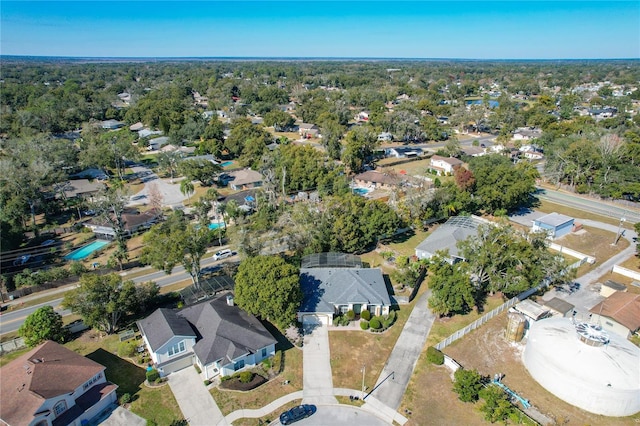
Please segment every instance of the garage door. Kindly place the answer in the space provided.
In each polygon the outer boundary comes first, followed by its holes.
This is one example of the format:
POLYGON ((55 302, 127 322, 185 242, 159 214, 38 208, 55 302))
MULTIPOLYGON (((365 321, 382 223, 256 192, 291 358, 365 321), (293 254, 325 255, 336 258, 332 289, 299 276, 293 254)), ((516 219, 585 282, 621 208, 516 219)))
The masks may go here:
POLYGON ((162 365, 163 377, 171 373, 188 367, 192 365, 193 361, 192 356, 189 356, 164 365, 162 365))
POLYGON ((322 325, 327 325, 328 323, 328 317, 325 315, 306 315, 304 316, 303 317, 303 325, 317 326, 322 325))

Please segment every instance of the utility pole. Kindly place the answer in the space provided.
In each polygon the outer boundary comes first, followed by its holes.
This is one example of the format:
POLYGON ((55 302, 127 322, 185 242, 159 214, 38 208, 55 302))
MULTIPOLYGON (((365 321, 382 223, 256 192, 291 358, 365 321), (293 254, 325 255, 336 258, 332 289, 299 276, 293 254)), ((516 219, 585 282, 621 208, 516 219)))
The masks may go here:
POLYGON ((622 234, 622 226, 626 219, 625 217, 621 217, 619 224, 618 230, 617 231, 616 236, 612 245, 616 245, 619 239, 622 234))

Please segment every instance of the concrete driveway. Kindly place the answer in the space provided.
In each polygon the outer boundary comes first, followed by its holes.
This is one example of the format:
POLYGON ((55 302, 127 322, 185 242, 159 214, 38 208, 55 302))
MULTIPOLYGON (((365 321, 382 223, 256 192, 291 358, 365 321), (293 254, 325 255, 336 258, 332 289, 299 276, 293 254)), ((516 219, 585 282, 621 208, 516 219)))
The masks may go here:
POLYGON ((303 402, 311 404, 335 404, 338 402, 333 395, 333 387, 329 345, 328 330, 326 326, 317 325, 315 326, 306 326, 304 331, 303 360, 303 402))
POLYGON ((205 386, 201 377, 192 366, 170 374, 168 382, 181 410, 185 420, 191 425, 196 426, 223 425, 227 424, 222 413, 205 386))
POLYGON ((427 301, 432 292, 427 291, 419 298, 396 343, 376 383, 376 387, 371 394, 380 401, 396 411, 400 405, 404 394, 435 317, 428 308, 427 301))
POLYGON ((96 421, 96 424, 103 426, 144 426, 148 423, 145 419, 120 406, 116 406, 112 411, 100 416, 96 421))

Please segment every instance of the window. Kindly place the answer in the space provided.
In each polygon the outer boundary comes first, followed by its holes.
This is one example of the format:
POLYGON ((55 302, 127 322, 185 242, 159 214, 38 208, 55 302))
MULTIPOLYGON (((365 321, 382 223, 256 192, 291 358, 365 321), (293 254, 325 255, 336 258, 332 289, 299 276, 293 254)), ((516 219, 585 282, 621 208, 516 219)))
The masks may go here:
POLYGON ((237 361, 239 362, 234 363, 234 371, 240 370, 240 369, 244 368, 245 364, 245 361, 243 360, 237 361))
POLYGON ((179 342, 181 343, 169 347, 168 352, 168 356, 172 356, 181 353, 185 351, 185 345, 184 341, 179 342))
POLYGON ((57 403, 56 404, 53 409, 54 413, 56 417, 63 413, 67 408, 66 401, 62 400, 57 403))
POLYGON ((263 348, 261 352, 261 357, 264 358, 267 356, 267 349, 265 348, 263 348))
POLYGON ((102 378, 102 373, 100 373, 94 377, 83 385, 83 391, 85 391, 92 385, 102 378))
POLYGON ((347 305, 340 305, 339 309, 341 314, 345 314, 346 313, 349 311, 349 306, 347 305))

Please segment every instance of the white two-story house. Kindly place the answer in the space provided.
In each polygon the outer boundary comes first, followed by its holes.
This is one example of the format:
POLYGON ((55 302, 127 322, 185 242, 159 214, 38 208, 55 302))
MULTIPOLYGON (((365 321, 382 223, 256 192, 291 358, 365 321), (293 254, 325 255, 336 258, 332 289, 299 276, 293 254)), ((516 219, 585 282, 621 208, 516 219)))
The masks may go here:
POLYGON ((444 157, 437 155, 433 155, 430 160, 430 168, 436 171, 438 175, 451 174, 459 167, 460 167, 465 163, 457 158, 449 157, 444 157))
POLYGON ((116 385, 106 381, 104 366, 52 341, 47 341, 31 351, 16 359, 0 369, 0 424, 15 426, 64 426, 69 425, 78 426, 87 424, 106 409, 110 409, 116 401, 116 385))
POLYGON ((225 376, 248 367, 252 367, 275 354, 275 346, 277 342, 264 326, 253 316, 235 306, 231 295, 224 295, 211 301, 202 302, 177 311, 169 309, 158 309, 148 317, 138 322, 138 326, 155 365, 162 377, 171 373, 195 364, 199 366, 205 377, 210 378, 219 375, 225 376))

